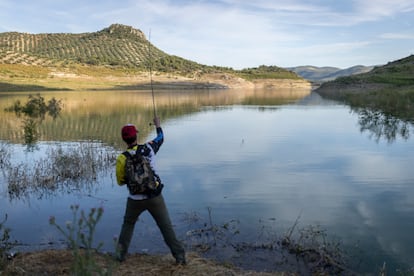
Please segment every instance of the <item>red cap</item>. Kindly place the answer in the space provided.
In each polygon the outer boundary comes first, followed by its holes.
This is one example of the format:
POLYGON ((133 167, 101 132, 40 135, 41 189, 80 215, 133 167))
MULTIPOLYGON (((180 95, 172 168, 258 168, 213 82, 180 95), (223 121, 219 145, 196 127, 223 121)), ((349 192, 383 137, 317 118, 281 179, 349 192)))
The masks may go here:
POLYGON ((121 132, 122 134, 122 139, 125 140, 135 139, 137 136, 138 131, 137 130, 134 124, 128 124, 123 127, 121 132))

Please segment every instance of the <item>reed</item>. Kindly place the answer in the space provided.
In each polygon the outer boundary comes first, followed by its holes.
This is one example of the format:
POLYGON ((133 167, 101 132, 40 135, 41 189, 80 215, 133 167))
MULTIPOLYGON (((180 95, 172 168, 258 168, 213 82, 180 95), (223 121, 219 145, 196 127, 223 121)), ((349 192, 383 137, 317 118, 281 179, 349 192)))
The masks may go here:
POLYGON ((8 194, 10 199, 28 199, 33 196, 40 198, 50 196, 57 193, 69 193, 79 191, 85 192, 90 192, 93 188, 99 173, 106 168, 114 166, 116 158, 116 152, 99 144, 92 142, 81 142, 81 143, 66 147, 60 146, 54 148, 50 148, 47 153, 47 157, 36 160, 36 162, 12 165, 7 166, 5 170, 6 179, 8 184, 8 194))

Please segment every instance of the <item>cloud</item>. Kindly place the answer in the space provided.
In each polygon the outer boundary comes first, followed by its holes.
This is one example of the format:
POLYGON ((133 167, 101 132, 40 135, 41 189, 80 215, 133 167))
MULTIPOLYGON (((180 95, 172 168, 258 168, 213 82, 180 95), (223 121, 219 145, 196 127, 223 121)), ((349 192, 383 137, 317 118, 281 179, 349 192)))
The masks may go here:
POLYGON ((408 13, 414 10, 414 3, 409 0, 399 0, 391 2, 387 0, 373 1, 359 0, 349 1, 350 4, 344 4, 340 2, 325 4, 308 4, 301 1, 285 3, 279 6, 279 3, 268 3, 261 1, 258 3, 266 3, 262 6, 272 6, 271 10, 279 13, 277 14, 294 23, 306 26, 334 27, 347 26, 354 26, 368 22, 380 21, 388 17, 398 16, 399 14, 408 13))
POLYGON ((414 39, 414 34, 412 33, 384 33, 379 35, 379 38, 383 39, 394 40, 410 40, 414 39))
POLYGON ((264 0, 260 0, 247 2, 242 2, 238 0, 224 0, 220 1, 227 4, 230 6, 235 6, 244 7, 249 9, 262 10, 278 11, 299 12, 313 12, 320 9, 319 6, 312 5, 307 2, 287 0, 272 1, 264 0))
POLYGON ((414 2, 410 0, 396 0, 392 1, 386 0, 368 1, 364 0, 355 0, 355 9, 358 14, 366 16, 368 20, 376 20, 384 17, 395 16, 401 13, 408 13, 414 10, 414 2))

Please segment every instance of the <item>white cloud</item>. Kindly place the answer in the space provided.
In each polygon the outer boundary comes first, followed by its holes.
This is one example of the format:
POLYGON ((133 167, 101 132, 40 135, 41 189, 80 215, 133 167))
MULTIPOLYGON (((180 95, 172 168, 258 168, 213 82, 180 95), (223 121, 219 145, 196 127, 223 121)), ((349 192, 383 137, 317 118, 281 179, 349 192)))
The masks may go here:
POLYGON ((379 35, 379 38, 383 39, 394 40, 410 40, 414 39, 414 33, 384 33, 379 35))
POLYGON ((358 14, 363 15, 367 17, 367 19, 373 20, 378 19, 384 17, 394 16, 400 13, 406 13, 414 11, 414 2, 410 0, 393 0, 395 1, 383 0, 370 1, 362 0, 355 0, 355 9, 358 14))
POLYGON ((228 4, 232 6, 242 6, 247 8, 260 9, 274 11, 297 12, 313 12, 321 10, 321 6, 312 5, 307 2, 287 0, 272 1, 264 0, 260 0, 252 1, 241 3, 237 0, 224 0, 221 2, 228 4))

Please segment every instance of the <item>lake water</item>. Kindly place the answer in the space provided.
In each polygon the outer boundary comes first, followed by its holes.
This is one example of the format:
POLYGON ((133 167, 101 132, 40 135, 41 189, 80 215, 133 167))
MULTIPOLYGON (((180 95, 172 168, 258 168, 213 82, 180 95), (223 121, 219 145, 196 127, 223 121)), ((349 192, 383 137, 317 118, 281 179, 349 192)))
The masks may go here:
MULTIPOLYGON (((179 238, 183 240, 188 248, 201 243, 200 238, 211 245, 211 238, 206 235, 209 226, 220 226, 214 238, 228 244, 257 244, 282 237, 292 229, 321 229, 327 234, 327 239, 337 240, 350 259, 348 266, 358 273, 376 273, 385 262, 388 274, 394 274, 398 270, 407 271, 414 268, 414 150, 413 125, 362 110, 356 111, 345 105, 325 100, 308 91, 293 90, 273 91, 229 91, 165 91, 156 93, 157 114, 161 117, 165 140, 157 159, 159 171, 165 185, 163 193, 179 238), (197 241, 194 229, 200 230, 197 241)), ((127 193, 126 188, 116 186, 112 159, 107 162, 108 166, 80 185, 69 182, 54 190, 28 188, 27 192, 16 195, 10 194, 11 170, 5 167, 29 167, 48 159, 51 151, 59 149, 74 150, 87 146, 114 156, 122 151, 124 146, 119 136, 120 129, 124 123, 135 123, 140 130, 140 142, 156 136, 153 127, 149 125, 153 113, 151 94, 146 91, 114 91, 110 92, 79 92, 41 93, 45 98, 54 97, 61 99, 65 107, 57 120, 46 119, 40 126, 42 137, 34 147, 23 146, 21 120, 2 110, 18 99, 24 102, 29 93, 0 93, 0 140, 3 154, 8 153, 11 164, 2 166, 0 178, 0 216, 8 215, 5 225, 12 229, 11 234, 20 244, 15 250, 34 250, 55 247, 63 247, 59 233, 49 223, 49 217, 53 215, 62 226, 73 217, 69 205, 78 204, 84 211, 94 207, 104 207, 104 213, 95 236, 95 241, 103 241, 105 250, 113 251, 113 237, 119 234, 127 193)), ((168 253, 157 229, 150 216, 145 213, 137 225, 130 252, 168 253)), ((250 250, 250 263, 240 254, 220 246, 209 255, 229 259, 248 268, 280 269, 269 252, 255 258, 250 250)))

